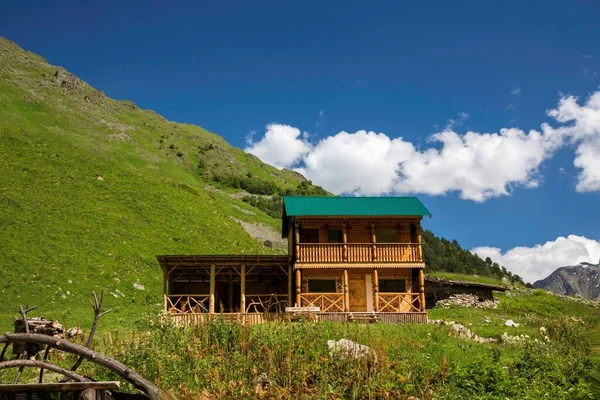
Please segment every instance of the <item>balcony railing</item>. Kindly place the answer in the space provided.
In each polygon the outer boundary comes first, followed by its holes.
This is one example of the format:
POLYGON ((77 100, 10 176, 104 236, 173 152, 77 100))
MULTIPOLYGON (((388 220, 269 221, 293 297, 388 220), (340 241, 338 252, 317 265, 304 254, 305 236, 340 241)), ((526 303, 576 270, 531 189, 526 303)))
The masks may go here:
POLYGON ((303 293, 300 295, 301 303, 301 307, 319 307, 321 312, 344 312, 344 293, 303 293))
POLYGON ((167 311, 173 314, 190 313, 204 313, 208 312, 209 296, 208 294, 198 294, 194 295, 190 294, 180 294, 176 295, 165 295, 166 311, 167 311))
POLYGON ((421 244, 416 243, 349 243, 345 244, 339 243, 302 243, 298 245, 297 262, 313 263, 322 262, 413 262, 422 262, 421 244))
POLYGON ((379 312, 399 312, 403 313, 408 312, 419 312, 425 310, 420 300, 421 298, 419 293, 377 293, 378 298, 379 312))
POLYGON ((266 312, 282 313, 288 305, 288 294, 245 294, 246 304, 246 313, 250 313, 259 312, 259 313, 266 312))

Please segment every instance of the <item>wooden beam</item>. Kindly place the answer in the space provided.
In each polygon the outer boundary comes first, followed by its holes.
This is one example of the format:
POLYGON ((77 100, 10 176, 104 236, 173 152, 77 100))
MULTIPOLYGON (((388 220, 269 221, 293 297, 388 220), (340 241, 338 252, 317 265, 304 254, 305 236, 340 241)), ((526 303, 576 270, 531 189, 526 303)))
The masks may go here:
POLYGON ((163 311, 166 312, 167 312, 167 297, 168 293, 167 276, 167 272, 164 268, 163 271, 163 311))
POLYGON ((374 303, 374 311, 377 312, 379 311, 379 295, 378 297, 379 291, 379 286, 378 273, 377 269, 373 269, 373 283, 374 303))
POLYGON ((346 220, 344 220, 342 228, 343 244, 343 261, 347 261, 348 257, 347 252, 347 227, 346 220))
POLYGON ((245 314, 246 310, 246 280, 245 282, 246 276, 246 271, 245 264, 241 264, 241 272, 240 277, 241 275, 240 294, 240 312, 245 314))
POLYGON ((216 272, 216 268, 215 264, 211 264, 210 271, 210 279, 209 310, 209 314, 214 314, 215 310, 215 284, 216 272))
POLYGON ((292 306, 292 302, 293 288, 293 278, 292 269, 292 265, 291 261, 288 265, 288 302, 287 306, 292 306))
POLYGON ((422 269, 419 269, 418 272, 419 285, 420 299, 420 311, 423 312, 425 311, 425 302, 424 281, 424 274, 422 269))
POLYGON ((296 301, 295 305, 296 307, 300 307, 302 306, 301 301, 301 271, 300 269, 296 269, 296 301))
POLYGON ((370 224, 370 228, 372 247, 372 261, 377 261, 376 250, 376 232, 374 223, 372 223, 370 224))
POLYGON ((301 261, 300 256, 300 247, 299 245, 300 241, 299 222, 295 219, 294 226, 294 230, 295 252, 295 256, 296 260, 301 261))
POLYGON ((349 311, 349 303, 350 305, 349 296, 349 291, 348 274, 347 269, 344 269, 343 273, 343 277, 344 297, 344 311, 347 312, 349 311))

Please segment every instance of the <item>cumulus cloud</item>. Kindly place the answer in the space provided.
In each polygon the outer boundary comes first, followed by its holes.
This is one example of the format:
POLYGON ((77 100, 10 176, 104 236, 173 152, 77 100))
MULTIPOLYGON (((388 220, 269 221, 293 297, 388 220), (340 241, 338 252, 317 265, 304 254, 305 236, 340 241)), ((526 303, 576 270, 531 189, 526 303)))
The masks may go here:
POLYGON ((310 142, 308 134, 302 134, 298 128, 276 124, 268 125, 264 136, 259 142, 250 142, 246 151, 279 168, 294 168, 314 182, 335 193, 370 195, 392 194, 418 194, 443 195, 456 192, 461 198, 481 202, 491 198, 508 195, 517 187, 534 188, 541 184, 542 178, 539 169, 542 163, 566 143, 573 143, 576 147, 575 166, 581 169, 576 187, 578 191, 600 191, 600 91, 592 95, 584 105, 579 105, 576 97, 563 97, 556 108, 548 111, 548 115, 561 125, 557 128, 543 123, 540 130, 526 131, 516 128, 507 128, 491 133, 468 131, 463 134, 456 132, 453 125, 468 119, 468 113, 462 112, 441 131, 430 136, 424 149, 400 137, 392 138, 384 133, 362 130, 351 133, 343 131, 328 137, 310 142))
POLYGON ((570 235, 566 237, 560 237, 555 240, 529 247, 516 247, 505 252, 495 247, 477 247, 471 251, 484 259, 488 257, 504 266, 510 271, 519 275, 526 281, 531 282, 545 278, 556 269, 563 266, 573 265, 582 262, 598 263, 600 258, 600 241, 589 239, 582 236, 570 235))
POLYGON ((259 142, 253 142, 253 138, 250 136, 248 146, 245 150, 249 153, 255 155, 263 161, 278 168, 290 167, 294 165, 311 150, 311 146, 307 141, 307 134, 302 134, 299 129, 288 125, 276 124, 267 125, 264 137, 259 142))
POLYGON ((583 192, 600 191, 600 90, 590 96, 585 104, 580 105, 576 96, 563 97, 560 101, 557 108, 548 111, 548 115, 560 123, 570 124, 553 130, 559 134, 564 135, 576 144, 576 156, 574 160, 574 165, 581 169, 576 186, 576 191, 583 192))

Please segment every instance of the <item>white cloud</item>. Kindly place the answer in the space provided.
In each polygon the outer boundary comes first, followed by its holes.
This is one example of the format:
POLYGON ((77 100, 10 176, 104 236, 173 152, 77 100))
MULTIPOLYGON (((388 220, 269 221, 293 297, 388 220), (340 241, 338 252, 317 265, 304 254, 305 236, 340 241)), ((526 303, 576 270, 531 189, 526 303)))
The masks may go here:
POLYGON ((510 271, 519 275, 527 282, 533 282, 546 277, 559 267, 573 265, 582 262, 598 263, 600 258, 600 241, 589 239, 582 236, 570 235, 566 237, 560 237, 553 241, 549 241, 541 245, 536 245, 532 247, 516 247, 503 253, 499 248, 491 247, 477 247, 471 251, 483 258, 489 257, 494 261, 505 267, 510 271))
POLYGON ((515 95, 520 95, 521 91, 521 88, 520 87, 516 87, 511 90, 511 94, 517 96, 515 95))
POLYGON ((562 97, 556 109, 548 110, 548 115, 562 125, 556 128, 543 123, 540 130, 526 132, 517 128, 506 128, 494 133, 467 132, 463 134, 456 132, 451 124, 468 119, 468 114, 463 112, 441 132, 431 135, 427 140, 431 145, 423 149, 402 138, 392 138, 385 134, 362 130, 352 133, 344 131, 317 141, 293 126, 275 124, 268 125, 264 137, 257 143, 251 141, 246 151, 279 168, 295 168, 309 179, 335 193, 347 193, 367 195, 393 194, 417 194, 444 195, 456 191, 461 198, 481 202, 491 198, 509 195, 515 187, 535 188, 543 181, 538 169, 542 163, 553 155, 554 151, 570 142, 577 146, 574 164, 581 169, 577 185, 577 191, 600 191, 600 90, 583 105, 579 105, 575 97, 562 97))
POLYGON ((566 136, 577 145, 574 165, 581 169, 576 187, 576 191, 583 192, 600 191, 600 90, 590 96, 584 105, 579 105, 575 96, 562 97, 557 108, 548 111, 549 116, 564 124, 571 124, 554 130, 558 133, 566 136))
POLYGON ((258 142, 252 142, 252 137, 250 137, 249 145, 245 150, 249 153, 255 155, 263 161, 278 168, 290 167, 296 164, 305 155, 309 152, 311 148, 310 144, 306 141, 307 135, 303 135, 299 129, 288 125, 274 124, 269 124, 266 128, 266 132, 263 138, 258 142))
POLYGON ((399 138, 391 138, 383 133, 360 131, 354 133, 342 132, 321 140, 312 146, 298 138, 299 130, 289 131, 296 128, 285 127, 287 134, 278 136, 274 135, 280 126, 271 125, 262 140, 246 150, 279 167, 293 167, 302 156, 303 166, 297 169, 309 179, 335 193, 351 193, 363 195, 425 193, 437 196, 458 190, 461 198, 478 201, 509 194, 512 186, 535 187, 539 185, 538 167, 551 153, 555 146, 550 137, 537 131, 526 132, 516 129, 504 129, 497 133, 484 133, 468 132, 462 135, 448 129, 431 136, 428 141, 442 144, 440 148, 416 149, 412 143, 399 138), (290 152, 287 164, 279 152, 290 152))

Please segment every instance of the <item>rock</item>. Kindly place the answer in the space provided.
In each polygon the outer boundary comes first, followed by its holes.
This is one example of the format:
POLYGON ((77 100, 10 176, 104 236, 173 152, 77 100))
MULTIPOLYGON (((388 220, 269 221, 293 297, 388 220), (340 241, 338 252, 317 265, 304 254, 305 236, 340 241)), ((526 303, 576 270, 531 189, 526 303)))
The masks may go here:
POLYGON ((518 327, 520 324, 515 323, 515 322, 510 319, 509 319, 505 321, 505 326, 512 327, 518 327))
POLYGON ((376 360, 376 355, 370 347, 363 345, 357 343, 347 339, 341 339, 337 341, 333 340, 328 340, 327 343, 330 351, 329 352, 330 356, 343 360, 349 357, 356 359, 367 358, 372 358, 376 360))
POLYGON ((491 338, 484 338, 477 335, 473 332, 467 328, 460 324, 455 324, 451 326, 450 335, 458 337, 472 340, 479 343, 488 343, 497 342, 497 339, 491 338))
POLYGON ((68 329, 66 333, 67 333, 67 337, 70 338, 83 335, 83 331, 81 328, 77 327, 73 327, 73 328, 68 329))
POLYGON ((145 289, 144 285, 138 282, 137 282, 133 284, 133 287, 134 289, 144 291, 145 289))
POLYGON ((256 377, 255 382, 255 390, 256 392, 260 392, 265 390, 269 388, 270 382, 266 373, 262 373, 256 377))
POLYGON ((479 298, 471 294, 455 294, 446 299, 441 300, 436 303, 436 306, 440 306, 446 308, 448 308, 453 305, 464 307, 479 308, 488 308, 493 309, 497 308, 499 302, 495 300, 489 300, 479 301, 479 298))

